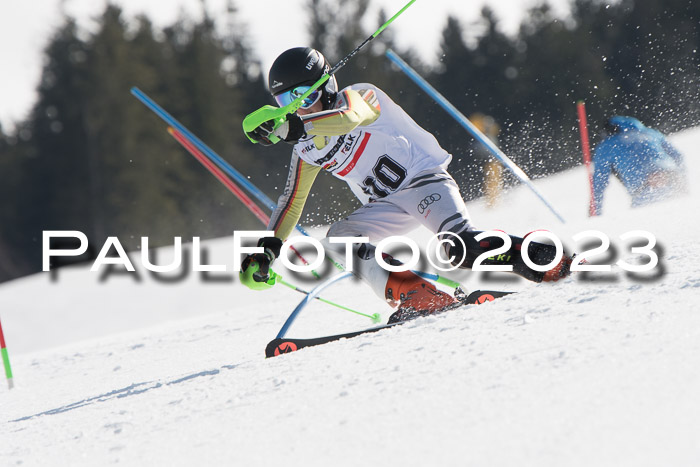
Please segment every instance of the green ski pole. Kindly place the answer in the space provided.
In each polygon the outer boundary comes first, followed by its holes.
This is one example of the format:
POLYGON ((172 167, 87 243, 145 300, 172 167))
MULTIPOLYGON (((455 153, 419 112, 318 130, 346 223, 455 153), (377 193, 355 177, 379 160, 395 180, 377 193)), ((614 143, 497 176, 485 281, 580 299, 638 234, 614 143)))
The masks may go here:
MULTIPOLYGON (((320 87, 335 73, 341 68, 368 43, 376 37, 417 0, 410 0, 403 8, 388 20, 370 36, 351 52, 342 59, 316 82, 303 94, 286 106, 282 107, 275 107, 270 105, 266 105, 246 116, 242 124, 244 132, 253 143, 257 143, 247 134, 266 121, 275 120, 274 129, 285 122, 287 114, 294 113, 301 107, 303 100, 320 87)), ((268 137, 273 144, 279 142, 279 138, 273 134, 268 137)))

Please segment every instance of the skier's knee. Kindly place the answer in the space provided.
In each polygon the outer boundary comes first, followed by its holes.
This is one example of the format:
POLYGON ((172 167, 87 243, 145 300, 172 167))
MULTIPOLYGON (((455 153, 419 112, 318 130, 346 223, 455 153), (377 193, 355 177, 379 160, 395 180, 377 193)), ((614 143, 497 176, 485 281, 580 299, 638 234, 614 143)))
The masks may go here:
POLYGON ((475 237, 482 231, 465 231, 458 235, 459 238, 454 240, 446 238, 450 243, 445 242, 445 249, 452 265, 460 268, 467 269, 472 268, 475 260, 483 253, 500 248, 504 246, 504 240, 499 237, 490 237, 477 241, 475 237))
MULTIPOLYGON (((476 259, 482 254, 504 247, 504 239, 498 236, 488 237, 477 241, 475 237, 482 231, 470 231, 459 234, 460 241, 453 241, 451 246, 446 243, 446 251, 452 265, 465 269, 471 269, 476 259)), ((513 265, 513 272, 529 280, 540 282, 544 273, 533 270, 523 262, 521 252, 523 238, 515 236, 510 236, 510 246, 506 251, 486 258, 480 263, 486 265, 513 265)), ((550 263, 556 255, 556 246, 535 242, 530 242, 528 249, 528 256, 534 264, 543 265, 550 263)))

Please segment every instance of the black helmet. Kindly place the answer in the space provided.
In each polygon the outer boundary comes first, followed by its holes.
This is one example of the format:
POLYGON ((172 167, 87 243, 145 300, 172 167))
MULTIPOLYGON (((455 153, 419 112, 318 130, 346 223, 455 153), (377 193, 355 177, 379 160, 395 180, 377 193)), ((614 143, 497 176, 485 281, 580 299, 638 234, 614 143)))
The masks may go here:
MULTIPOLYGON (((268 82, 270 93, 274 96, 278 96, 299 86, 312 86, 322 75, 330 70, 330 66, 323 54, 313 48, 305 47, 297 47, 285 51, 274 61, 269 72, 268 82)), ((337 92, 337 83, 333 75, 321 88, 323 106, 324 110, 330 108, 335 99, 337 92)))

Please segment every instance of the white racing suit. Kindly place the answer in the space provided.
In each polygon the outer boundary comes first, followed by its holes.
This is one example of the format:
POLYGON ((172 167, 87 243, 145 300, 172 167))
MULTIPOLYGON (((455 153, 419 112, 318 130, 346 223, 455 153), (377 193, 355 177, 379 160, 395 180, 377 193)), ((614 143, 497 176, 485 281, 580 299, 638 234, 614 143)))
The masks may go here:
MULTIPOLYGON (((422 224, 435 234, 447 231, 463 235, 473 231, 468 212, 456 183, 446 170, 451 158, 432 135, 423 129, 381 90, 370 84, 361 83, 350 86, 339 92, 333 109, 302 116, 308 138, 298 142, 294 147, 286 186, 271 217, 268 229, 274 231, 277 238, 285 240, 298 222, 314 179, 322 169, 347 182, 353 192, 363 202, 363 206, 330 227, 326 237, 368 237, 371 244, 389 236, 404 235, 422 224)), ((374 260, 372 245, 354 246, 357 260, 354 264, 354 272, 369 284, 379 297, 384 298, 388 273, 374 260)), ((326 238, 321 244, 336 261, 345 262, 345 244, 330 243, 326 238)), ((468 255, 472 262, 478 248, 482 252, 472 239, 472 244, 466 247, 475 254, 468 255)), ((468 259, 461 267, 472 266, 468 259)), ((461 255, 448 252, 448 257, 461 255)), ((519 243, 523 239, 512 237, 519 243)), ((490 248, 501 246, 493 243, 490 248)))

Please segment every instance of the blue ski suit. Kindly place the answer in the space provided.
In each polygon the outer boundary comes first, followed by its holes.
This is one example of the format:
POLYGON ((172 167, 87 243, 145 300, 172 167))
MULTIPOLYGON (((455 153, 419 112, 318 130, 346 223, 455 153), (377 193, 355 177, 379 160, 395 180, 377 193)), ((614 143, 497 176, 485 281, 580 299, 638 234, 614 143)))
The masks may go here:
POLYGON ((659 131, 645 127, 637 118, 617 116, 610 119, 609 123, 619 131, 607 137, 596 146, 593 160, 595 169, 593 178, 594 200, 597 215, 601 213, 604 192, 608 185, 611 172, 621 181, 632 198, 632 206, 636 207, 663 199, 675 193, 683 185, 684 171, 683 155, 673 147, 659 131))

